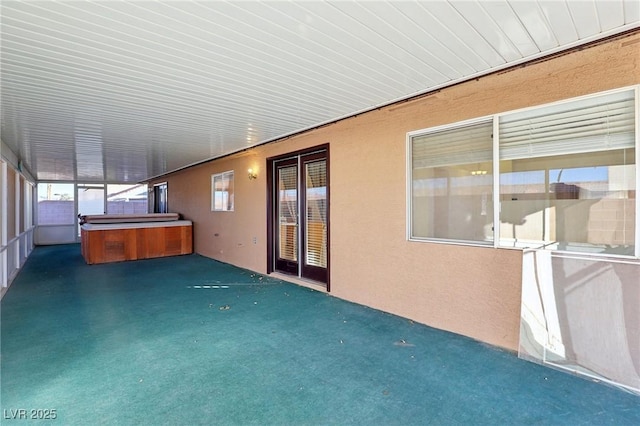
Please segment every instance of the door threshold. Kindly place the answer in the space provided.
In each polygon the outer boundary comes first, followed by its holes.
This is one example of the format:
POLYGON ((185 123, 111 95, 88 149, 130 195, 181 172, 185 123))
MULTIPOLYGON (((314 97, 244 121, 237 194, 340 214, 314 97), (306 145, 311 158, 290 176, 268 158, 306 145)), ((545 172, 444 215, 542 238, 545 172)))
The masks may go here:
POLYGON ((327 293, 326 284, 308 279, 292 275, 290 275, 278 272, 272 272, 267 276, 289 282, 298 285, 322 292, 327 293))

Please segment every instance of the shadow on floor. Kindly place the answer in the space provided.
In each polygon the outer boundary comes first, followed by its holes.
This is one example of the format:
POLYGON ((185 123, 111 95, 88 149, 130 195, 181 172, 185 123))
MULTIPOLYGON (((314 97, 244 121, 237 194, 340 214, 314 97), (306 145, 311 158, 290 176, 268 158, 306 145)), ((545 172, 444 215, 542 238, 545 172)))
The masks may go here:
POLYGON ((468 339, 335 298, 322 293, 266 277, 196 255, 92 266, 84 264, 78 245, 37 247, 2 301, 1 382, 2 424, 8 424, 24 410, 27 417, 56 413, 52 424, 159 424, 184 425, 207 424, 307 425, 330 424, 403 425, 444 424, 640 424, 640 397, 518 359, 514 355, 468 339))

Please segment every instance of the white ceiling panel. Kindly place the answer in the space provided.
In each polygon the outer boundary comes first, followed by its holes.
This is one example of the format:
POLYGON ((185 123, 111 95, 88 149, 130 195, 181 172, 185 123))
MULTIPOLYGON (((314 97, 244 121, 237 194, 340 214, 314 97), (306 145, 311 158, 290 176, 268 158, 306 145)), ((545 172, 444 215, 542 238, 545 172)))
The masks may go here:
MULTIPOLYGON (((505 1, 488 1, 479 3, 479 6, 484 9, 494 25, 492 30, 499 34, 498 38, 503 44, 507 44, 505 40, 517 50, 515 57, 525 57, 534 55, 539 53, 540 51, 526 28, 511 6, 505 1)), ((527 16, 525 20, 531 20, 532 16, 527 16)), ((485 25, 486 28, 491 28, 491 25, 485 25)))
POLYGON ((447 28, 454 33, 454 38, 458 38, 468 49, 477 54, 485 65, 480 67, 480 70, 503 66, 506 62, 499 52, 495 50, 488 40, 487 41, 481 32, 488 32, 483 28, 477 28, 473 26, 472 22, 480 23, 487 16, 464 16, 465 11, 473 14, 479 12, 479 5, 461 1, 450 4, 446 2, 435 2, 424 5, 434 16, 434 18, 440 22, 447 28))
POLYGON ((415 39, 421 41, 422 46, 428 46, 429 51, 441 59, 446 61, 449 65, 457 70, 460 75, 458 78, 478 72, 487 68, 488 64, 462 40, 455 32, 456 27, 450 27, 436 17, 433 10, 429 10, 423 2, 393 2, 392 4, 402 12, 408 21, 407 26, 411 23, 419 27, 424 32, 415 39))
MULTIPOLYGON (((500 3, 494 3, 492 9, 486 9, 477 1, 463 1, 453 4, 457 11, 472 25, 474 32, 490 46, 490 47, 499 57, 498 61, 507 62, 515 61, 522 58, 522 54, 518 50, 516 46, 516 40, 512 39, 505 33, 505 29, 512 27, 510 33, 522 41, 522 34, 514 29, 520 27, 520 24, 515 16, 509 14, 506 8, 499 8, 500 3), (493 11, 494 15, 488 14, 493 11)), ((523 50, 532 50, 525 47, 523 50)), ((530 40, 527 41, 531 44, 530 40)))
POLYGON ((637 1, 622 0, 550 1, 543 0, 447 1, 135 1, 33 1, 3 0, 0 4, 1 22, 0 76, 2 125, 0 137, 37 179, 97 182, 135 182, 234 152, 380 106, 640 26, 640 9, 637 1))
POLYGON ((576 24, 577 31, 579 38, 585 38, 597 34, 601 31, 600 21, 595 2, 568 2, 568 6, 573 20, 576 24))
MULTIPOLYGON (((540 1, 540 6, 558 42, 558 46, 569 45, 576 43, 579 39, 576 26, 567 4, 566 2, 550 1, 540 1)), ((589 5, 584 6, 589 8, 589 5)), ((516 3, 514 3, 515 8, 516 3)))
MULTIPOLYGON (((521 23, 526 30, 527 35, 532 38, 539 51, 548 51, 557 48, 560 43, 552 28, 551 23, 545 14, 541 5, 535 2, 515 2, 510 4, 521 23)), ((568 40, 576 40, 577 36, 574 31, 569 31, 570 35, 564 38, 568 40)), ((560 8, 565 14, 565 20, 569 16, 564 4, 560 3, 560 8)), ((569 26, 573 29, 573 23, 569 26)), ((552 16, 557 16, 553 13, 552 16)))
POLYGON ((636 0, 623 0, 623 7, 625 19, 625 24, 632 24, 640 20, 640 2, 636 0))
POLYGON ((596 6, 599 23, 602 31, 608 31, 618 27, 624 25, 625 21, 624 12, 624 5, 621 3, 615 3, 609 4, 597 3, 596 6))

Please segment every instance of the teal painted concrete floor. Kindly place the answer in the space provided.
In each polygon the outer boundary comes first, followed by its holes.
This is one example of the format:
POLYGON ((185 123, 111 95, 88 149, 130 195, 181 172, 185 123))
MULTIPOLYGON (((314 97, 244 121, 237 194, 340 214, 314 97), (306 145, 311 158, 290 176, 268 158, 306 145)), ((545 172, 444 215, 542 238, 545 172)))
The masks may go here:
POLYGON ((84 264, 78 245, 37 247, 3 299, 1 307, 1 390, 2 424, 24 424, 33 422, 13 417, 56 416, 41 423, 65 425, 195 425, 199 424, 232 425, 428 425, 540 425, 640 425, 640 398, 622 391, 518 359, 514 354, 298 286, 262 276, 196 255, 92 266, 84 264))

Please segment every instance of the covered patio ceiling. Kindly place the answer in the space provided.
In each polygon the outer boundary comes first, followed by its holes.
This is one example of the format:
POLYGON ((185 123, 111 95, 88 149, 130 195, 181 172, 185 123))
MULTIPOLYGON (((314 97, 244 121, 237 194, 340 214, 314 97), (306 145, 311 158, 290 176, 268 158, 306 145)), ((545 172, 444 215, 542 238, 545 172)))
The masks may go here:
POLYGON ((640 3, 635 0, 542 1, 191 1, 1 1, 1 139, 20 161, 22 167, 38 181, 138 182, 209 159, 215 158, 380 106, 640 27, 640 3))

